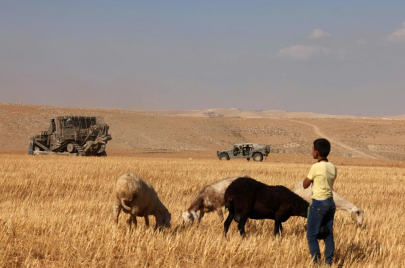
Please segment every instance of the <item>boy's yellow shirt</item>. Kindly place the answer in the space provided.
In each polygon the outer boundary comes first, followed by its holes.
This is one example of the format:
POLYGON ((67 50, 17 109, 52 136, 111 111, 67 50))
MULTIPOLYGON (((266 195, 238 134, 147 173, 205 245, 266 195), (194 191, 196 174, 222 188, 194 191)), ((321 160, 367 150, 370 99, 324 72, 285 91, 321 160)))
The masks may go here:
POLYGON ((336 166, 329 162, 319 162, 312 165, 308 174, 307 178, 313 181, 312 186, 312 199, 322 200, 333 197, 333 185, 337 175, 337 170, 336 166))

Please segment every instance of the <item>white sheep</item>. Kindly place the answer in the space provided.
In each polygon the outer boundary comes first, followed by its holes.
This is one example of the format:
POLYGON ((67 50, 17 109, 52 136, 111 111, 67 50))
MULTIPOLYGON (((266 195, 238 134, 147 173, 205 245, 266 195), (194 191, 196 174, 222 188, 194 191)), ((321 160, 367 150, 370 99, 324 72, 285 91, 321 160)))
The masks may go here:
MULTIPOLYGON (((208 212, 216 211, 222 222, 224 219, 222 208, 225 204, 224 203, 224 194, 227 187, 236 179, 240 176, 231 176, 215 182, 203 187, 198 194, 187 210, 182 213, 183 221, 187 223, 191 223, 195 220, 200 222, 205 213, 208 212), (199 218, 195 212, 200 211, 200 216, 199 214, 199 218)), ((245 178, 250 176, 244 175, 245 178)))
POLYGON ((168 210, 159 199, 157 193, 148 181, 143 180, 134 174, 123 174, 117 179, 114 191, 115 199, 113 206, 113 212, 116 224, 118 224, 119 215, 122 210, 130 215, 128 222, 130 226, 133 222, 136 228, 137 222, 136 217, 144 217, 146 225, 149 226, 149 220, 148 216, 151 215, 155 216, 156 220, 156 224, 155 228, 170 227, 171 215, 168 210))
MULTIPOLYGON (((336 210, 343 210, 349 213, 351 216, 357 223, 360 227, 363 224, 364 220, 364 212, 361 208, 356 206, 352 203, 346 200, 340 195, 337 192, 333 191, 333 198, 336 206, 336 210)), ((312 194, 312 185, 306 189, 303 188, 303 182, 302 181, 298 182, 293 191, 311 204, 312 202, 311 196, 312 194)))

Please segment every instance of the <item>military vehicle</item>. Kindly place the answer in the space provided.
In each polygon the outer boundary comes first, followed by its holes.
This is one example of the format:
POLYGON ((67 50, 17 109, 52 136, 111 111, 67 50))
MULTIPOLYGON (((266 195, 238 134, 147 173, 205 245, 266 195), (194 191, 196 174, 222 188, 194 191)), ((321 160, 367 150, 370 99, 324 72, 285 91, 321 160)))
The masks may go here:
POLYGON ((30 155, 58 155, 97 156, 105 156, 107 155, 105 150, 107 142, 112 139, 110 134, 108 134, 109 126, 103 123, 103 118, 78 116, 62 116, 51 120, 48 131, 44 131, 30 139, 27 153, 30 155))
POLYGON ((230 160, 230 158, 245 158, 249 161, 251 157, 255 161, 263 161, 263 157, 267 156, 270 152, 270 147, 271 146, 267 145, 248 143, 238 143, 234 144, 233 149, 220 151, 217 151, 217 155, 220 160, 230 160))

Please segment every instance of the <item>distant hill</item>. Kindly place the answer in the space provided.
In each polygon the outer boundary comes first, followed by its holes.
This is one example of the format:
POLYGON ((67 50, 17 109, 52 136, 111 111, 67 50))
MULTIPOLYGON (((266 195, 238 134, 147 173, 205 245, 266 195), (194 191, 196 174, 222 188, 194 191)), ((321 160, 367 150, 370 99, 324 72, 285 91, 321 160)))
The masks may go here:
POLYGON ((343 115, 331 115, 277 111, 249 111, 237 109, 216 109, 181 111, 137 111, 113 109, 104 109, 74 108, 27 105, 5 104, 0 104, 0 147, 3 151, 12 150, 25 150, 30 138, 41 131, 47 130, 50 119, 62 115, 72 115, 101 116, 110 127, 110 132, 113 138, 107 148, 127 149, 138 148, 177 150, 216 150, 228 148, 235 142, 249 142, 270 144, 273 153, 280 152, 298 154, 309 154, 312 147, 312 141, 320 136, 329 138, 332 143, 332 154, 359 157, 398 160, 405 161, 405 115, 389 117, 370 117, 343 115))
POLYGON ((270 110, 250 111, 234 108, 229 109, 214 109, 194 110, 172 111, 154 111, 151 113, 156 114, 174 115, 183 116, 206 117, 232 117, 255 118, 299 118, 312 119, 316 118, 343 119, 376 119, 399 120, 405 120, 405 115, 385 117, 356 116, 352 115, 337 115, 319 114, 307 112, 290 112, 278 110, 270 110))

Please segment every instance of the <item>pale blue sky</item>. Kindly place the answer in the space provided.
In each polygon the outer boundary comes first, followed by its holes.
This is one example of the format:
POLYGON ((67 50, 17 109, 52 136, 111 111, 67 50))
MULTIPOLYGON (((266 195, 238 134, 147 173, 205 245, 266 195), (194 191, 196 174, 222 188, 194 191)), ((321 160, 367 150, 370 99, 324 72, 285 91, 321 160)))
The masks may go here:
POLYGON ((81 107, 98 107, 132 109, 173 109, 240 108, 250 110, 279 110, 336 114, 371 115, 405 115, 405 3, 400 1, 19 1, 1 0, 0 5, 0 102, 81 107))

